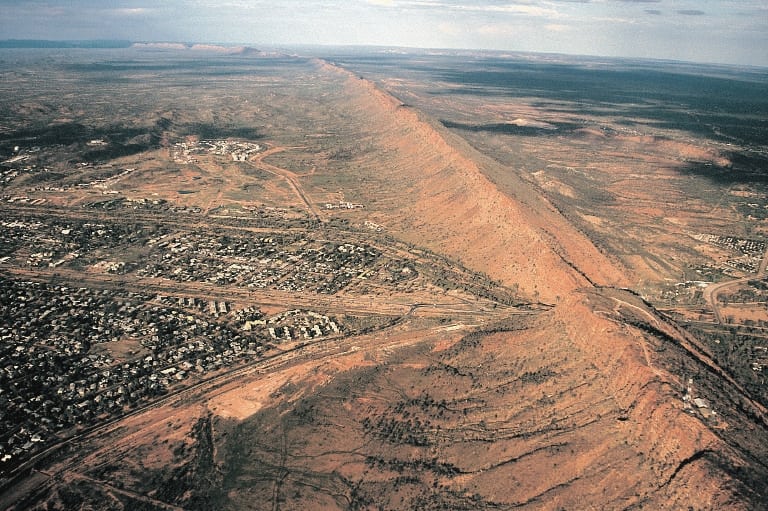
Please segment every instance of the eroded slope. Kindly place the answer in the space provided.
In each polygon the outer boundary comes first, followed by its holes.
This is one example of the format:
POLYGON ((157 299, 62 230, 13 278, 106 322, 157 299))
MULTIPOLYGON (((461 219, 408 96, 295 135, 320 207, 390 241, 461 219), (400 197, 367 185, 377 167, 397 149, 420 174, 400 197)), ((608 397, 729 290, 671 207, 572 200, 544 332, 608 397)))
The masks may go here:
POLYGON ((623 283, 622 273, 580 233, 526 183, 518 178, 513 197, 503 193, 480 171, 480 166, 499 166, 420 112, 403 104, 368 81, 327 65, 322 69, 329 69, 344 80, 350 112, 365 128, 365 140, 371 142, 370 150, 352 161, 360 187, 352 190, 374 209, 383 225, 405 238, 456 258, 509 284, 518 285, 521 290, 548 302, 591 281, 607 286, 623 283))

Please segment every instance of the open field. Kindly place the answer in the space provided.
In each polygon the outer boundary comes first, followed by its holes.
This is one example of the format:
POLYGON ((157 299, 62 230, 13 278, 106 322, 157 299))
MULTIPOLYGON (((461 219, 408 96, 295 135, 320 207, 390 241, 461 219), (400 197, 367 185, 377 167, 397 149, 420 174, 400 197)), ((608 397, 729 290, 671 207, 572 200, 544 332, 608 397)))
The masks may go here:
POLYGON ((132 48, 103 50, 67 49, 47 66, 48 50, 0 51, 0 282, 0 506, 4 509, 557 509, 756 508, 768 496, 768 394, 764 383, 766 307, 765 158, 765 73, 656 63, 534 60, 531 56, 332 54, 323 59, 267 55, 253 50, 230 54, 132 48), (724 86, 732 94, 714 101, 724 86))

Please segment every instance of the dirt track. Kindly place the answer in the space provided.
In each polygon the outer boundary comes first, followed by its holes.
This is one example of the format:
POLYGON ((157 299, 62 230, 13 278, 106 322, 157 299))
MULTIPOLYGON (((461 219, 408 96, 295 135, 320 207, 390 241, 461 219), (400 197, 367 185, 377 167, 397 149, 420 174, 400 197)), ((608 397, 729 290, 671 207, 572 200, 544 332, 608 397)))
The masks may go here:
POLYGON ((316 206, 302 186, 297 175, 290 171, 264 162, 264 158, 276 153, 286 150, 282 147, 272 147, 266 151, 258 153, 248 162, 258 169, 260 169, 282 178, 287 182, 300 200, 306 207, 308 212, 320 223, 322 219, 316 206))

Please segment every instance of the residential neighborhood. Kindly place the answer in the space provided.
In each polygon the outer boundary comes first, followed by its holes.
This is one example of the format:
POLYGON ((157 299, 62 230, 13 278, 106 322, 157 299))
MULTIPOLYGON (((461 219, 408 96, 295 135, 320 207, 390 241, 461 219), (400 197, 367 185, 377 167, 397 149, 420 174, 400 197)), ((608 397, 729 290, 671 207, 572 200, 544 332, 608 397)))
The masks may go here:
POLYGON ((6 471, 75 428, 81 428, 96 424, 165 394, 185 381, 259 357, 275 343, 323 338, 343 333, 338 321, 313 311, 292 310, 269 317, 254 308, 232 310, 227 302, 69 287, 0 278, 0 312, 6 320, 0 328, 0 462, 0 471, 6 471))

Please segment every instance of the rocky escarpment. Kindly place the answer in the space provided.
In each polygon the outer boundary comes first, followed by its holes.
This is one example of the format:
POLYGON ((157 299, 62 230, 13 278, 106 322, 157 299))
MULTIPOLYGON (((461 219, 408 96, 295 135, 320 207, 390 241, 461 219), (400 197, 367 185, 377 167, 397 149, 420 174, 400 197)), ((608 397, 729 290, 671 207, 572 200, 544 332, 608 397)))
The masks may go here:
POLYGON ((370 205, 383 204, 377 212, 390 230, 405 238, 457 259, 504 282, 518 286, 523 292, 547 302, 553 302, 568 292, 591 283, 606 285, 623 285, 624 277, 622 271, 569 223, 526 182, 515 178, 513 169, 508 169, 509 179, 515 180, 515 196, 503 194, 484 173, 482 168, 499 164, 485 157, 438 123, 381 90, 374 83, 324 63, 320 68, 343 79, 351 115, 358 117, 372 149, 355 160, 359 179, 367 185, 370 205))
MULTIPOLYGON (((603 499, 613 507, 640 506, 716 508, 755 498, 763 489, 753 476, 741 477, 751 465, 764 474, 759 438, 767 437, 762 411, 678 329, 665 320, 634 295, 620 291, 600 291, 599 287, 625 285, 624 269, 610 260, 521 179, 511 195, 503 193, 484 173, 484 166, 497 165, 418 111, 406 105, 368 81, 327 64, 323 69, 344 79, 350 115, 364 117, 369 150, 354 161, 358 180, 374 185, 387 207, 375 212, 398 235, 448 255, 519 288, 528 295, 557 305, 542 323, 521 333, 491 335, 499 347, 491 362, 481 365, 491 375, 503 364, 542 356, 546 363, 518 369, 524 374, 551 374, 521 398, 535 402, 538 413, 568 427, 582 440, 565 442, 572 450, 560 450, 545 442, 534 449, 554 459, 548 470, 526 467, 523 473, 536 474, 543 487, 519 494, 518 504, 569 501, 575 506, 588 494, 595 506, 603 499), (686 395, 689 378, 697 382, 693 391, 724 408, 718 417, 689 404, 694 395, 686 395)), ((514 479, 523 487, 536 485, 520 474, 521 465, 488 460, 471 479, 489 479, 487 467, 516 467, 514 479)), ((511 412, 505 427, 518 428, 525 420, 511 412)), ((448 463, 466 462, 466 452, 448 463)), ((493 403, 506 411, 514 405, 493 403)))

